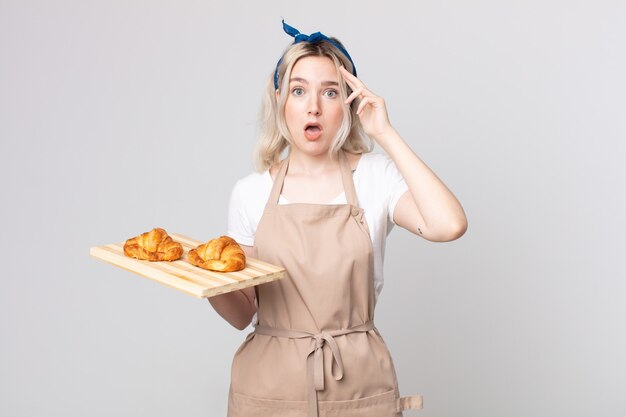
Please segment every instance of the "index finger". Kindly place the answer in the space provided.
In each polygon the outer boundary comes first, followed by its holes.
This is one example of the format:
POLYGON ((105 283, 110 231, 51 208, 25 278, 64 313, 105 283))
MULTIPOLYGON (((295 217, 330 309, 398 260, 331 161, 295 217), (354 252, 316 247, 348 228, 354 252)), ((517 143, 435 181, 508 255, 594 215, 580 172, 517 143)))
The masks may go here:
POLYGON ((340 70, 344 70, 341 73, 346 82, 350 85, 350 87, 354 90, 356 89, 359 83, 363 86, 364 86, 362 82, 356 77, 352 74, 342 65, 341 67, 340 65, 340 70))
POLYGON ((343 69, 342 75, 346 81, 353 91, 361 90, 361 94, 366 95, 374 95, 365 85, 362 81, 352 74, 346 70, 344 66, 340 66, 340 69, 343 69))

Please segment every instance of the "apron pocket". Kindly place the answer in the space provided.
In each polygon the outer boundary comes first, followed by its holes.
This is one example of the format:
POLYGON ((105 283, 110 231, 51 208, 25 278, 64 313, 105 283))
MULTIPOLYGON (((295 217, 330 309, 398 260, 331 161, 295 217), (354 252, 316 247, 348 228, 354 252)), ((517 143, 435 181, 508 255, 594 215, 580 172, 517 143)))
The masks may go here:
MULTIPOLYGON (((360 399, 337 401, 318 401, 319 417, 394 417, 403 416, 398 411, 398 395, 396 389, 360 399)), ((249 396, 229 390, 229 402, 228 417, 308 417, 308 401, 294 401, 263 399, 249 396)))

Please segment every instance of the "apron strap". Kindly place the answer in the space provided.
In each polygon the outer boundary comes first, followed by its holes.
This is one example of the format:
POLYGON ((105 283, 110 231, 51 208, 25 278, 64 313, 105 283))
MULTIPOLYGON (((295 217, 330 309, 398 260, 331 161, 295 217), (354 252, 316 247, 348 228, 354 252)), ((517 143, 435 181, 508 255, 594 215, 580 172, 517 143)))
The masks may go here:
POLYGON ((409 396, 398 398, 396 401, 396 411, 401 412, 408 409, 423 409, 423 399, 421 395, 412 395, 414 396, 409 396))
MULTIPOLYGON (((350 166, 344 151, 341 148, 338 153, 340 168, 344 190, 346 197, 347 203, 355 207, 358 207, 357 196, 351 171, 350 166)), ((278 205, 278 203, 289 163, 290 156, 287 156, 281 163, 278 173, 274 181, 267 205, 278 205)))
POLYGON ((325 331, 316 334, 309 332, 299 330, 283 329, 260 325, 256 325, 254 332, 260 334, 280 337, 295 338, 311 338, 311 347, 307 355, 308 402, 309 406, 309 417, 318 417, 318 412, 317 391, 324 391, 324 352, 323 347, 326 342, 329 346, 331 351, 332 359, 331 373, 335 380, 342 380, 344 371, 343 364, 338 346, 333 337, 356 332, 366 332, 375 328, 373 321, 370 321, 348 329, 325 331), (338 369, 338 373, 335 377, 334 366, 336 364, 338 369))
POLYGON ((347 204, 351 205, 358 208, 359 207, 352 173, 350 166, 344 151, 339 149, 339 156, 341 172, 344 190, 346 196, 347 204))
POLYGON ((287 156, 281 163, 278 173, 273 183, 272 189, 266 205, 269 206, 274 206, 278 205, 278 203, 284 180, 286 174, 289 161, 289 156, 287 156))

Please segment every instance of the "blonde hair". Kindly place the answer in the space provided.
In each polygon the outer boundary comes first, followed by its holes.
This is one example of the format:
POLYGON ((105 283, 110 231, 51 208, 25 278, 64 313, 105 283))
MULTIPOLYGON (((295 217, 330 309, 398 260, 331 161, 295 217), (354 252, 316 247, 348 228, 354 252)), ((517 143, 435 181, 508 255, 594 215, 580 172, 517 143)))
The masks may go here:
MULTIPOLYGON (((332 43, 325 41, 315 43, 307 42, 299 42, 288 47, 283 54, 278 70, 279 100, 276 99, 276 91, 274 85, 274 70, 268 78, 259 115, 260 130, 259 135, 253 154, 253 163, 257 172, 261 173, 267 170, 274 164, 280 161, 281 152, 291 146, 292 140, 286 121, 284 113, 288 94, 283 94, 288 88, 291 71, 298 60, 303 57, 314 56, 328 57, 332 60, 339 75, 339 68, 342 64, 351 73, 353 69, 352 64, 332 43)), ((358 105, 358 100, 352 100, 350 107, 344 106, 342 122, 327 152, 330 158, 340 149, 353 153, 364 153, 371 152, 374 147, 372 140, 364 132, 356 112, 358 105)), ((345 101, 352 91, 345 81, 340 81, 340 100, 345 101)), ((340 43, 337 39, 331 38, 335 42, 340 43)))

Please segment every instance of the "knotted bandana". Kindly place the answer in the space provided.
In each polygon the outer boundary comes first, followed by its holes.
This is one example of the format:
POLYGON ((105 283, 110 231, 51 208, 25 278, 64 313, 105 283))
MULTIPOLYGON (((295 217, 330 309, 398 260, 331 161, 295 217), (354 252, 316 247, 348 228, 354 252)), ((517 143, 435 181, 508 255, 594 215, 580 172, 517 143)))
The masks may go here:
MULTIPOLYGON (((352 64, 353 70, 352 72, 355 77, 357 75, 355 66, 348 52, 339 44, 320 32, 316 32, 310 35, 306 35, 301 33, 295 28, 285 23, 283 18, 282 22, 284 31, 291 36, 294 37, 294 41, 291 45, 296 44, 304 41, 313 43, 322 41, 326 41, 332 44, 340 50, 348 59, 352 64)), ((274 85, 276 90, 278 90, 278 68, 282 61, 282 57, 277 63, 274 75, 274 85)))

